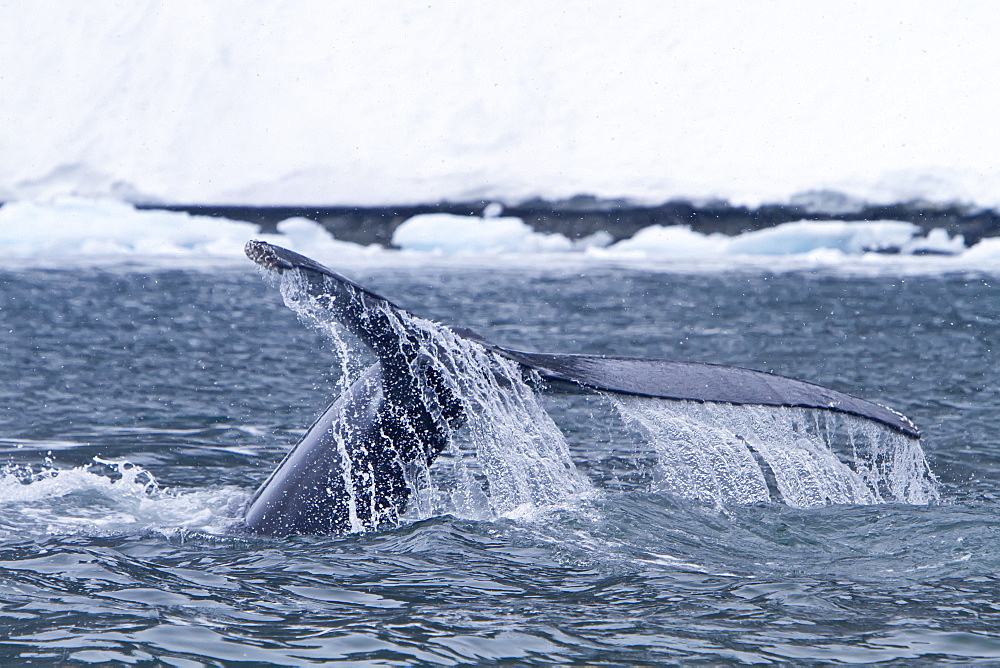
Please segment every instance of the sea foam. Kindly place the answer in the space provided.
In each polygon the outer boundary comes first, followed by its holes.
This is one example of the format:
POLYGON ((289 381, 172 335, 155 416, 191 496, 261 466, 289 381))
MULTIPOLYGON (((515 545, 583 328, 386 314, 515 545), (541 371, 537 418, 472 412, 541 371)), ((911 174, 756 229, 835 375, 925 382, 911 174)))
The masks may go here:
POLYGON ((62 535, 76 533, 89 535, 131 533, 138 531, 154 531, 169 535, 182 531, 223 534, 234 521, 237 511, 246 500, 247 490, 231 487, 217 487, 201 490, 175 490, 161 488, 150 472, 123 459, 107 460, 96 458, 91 464, 63 469, 50 462, 40 469, 9 464, 0 471, 0 534, 8 532, 18 534, 29 532, 62 535))

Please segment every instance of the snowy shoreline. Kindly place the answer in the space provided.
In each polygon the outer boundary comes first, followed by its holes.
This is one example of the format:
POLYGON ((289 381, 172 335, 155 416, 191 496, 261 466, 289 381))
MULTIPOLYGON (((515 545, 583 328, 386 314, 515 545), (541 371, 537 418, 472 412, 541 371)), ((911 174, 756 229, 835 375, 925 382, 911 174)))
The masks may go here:
MULTIPOLYGON (((973 242, 914 214, 924 225, 889 217, 876 220, 812 220, 800 217, 770 226, 730 234, 694 228, 683 219, 646 219, 639 229, 619 240, 602 228, 588 234, 538 231, 524 219, 492 202, 476 215, 429 211, 382 211, 382 219, 370 211, 347 210, 362 227, 393 226, 387 243, 359 243, 342 234, 289 208, 245 209, 282 219, 268 225, 200 213, 144 207, 113 199, 60 198, 45 202, 20 201, 0 205, 0 251, 3 269, 31 266, 139 265, 212 268, 245 263, 243 248, 249 239, 262 239, 308 255, 333 266, 454 263, 497 266, 541 266, 626 265, 660 271, 727 271, 735 268, 770 271, 831 270, 852 273, 946 273, 956 271, 997 272, 1000 268, 1000 237, 986 237, 973 242)), ((600 225, 600 215, 563 211, 553 219, 600 225)), ((975 217, 978 212, 955 210, 950 215, 975 217)), ((324 209, 300 210, 318 217, 324 209)))
POLYGON ((559 234, 571 240, 582 239, 605 232, 613 242, 629 239, 646 227, 687 225, 697 233, 733 236, 803 220, 855 222, 889 220, 913 223, 924 236, 935 229, 942 229, 952 236, 961 235, 967 245, 972 246, 985 238, 1000 236, 1000 211, 958 203, 935 203, 923 201, 876 204, 854 201, 838 193, 806 193, 785 204, 770 204, 754 208, 729 204, 723 201, 695 202, 688 200, 674 200, 657 205, 647 205, 621 200, 605 200, 584 196, 561 201, 536 200, 505 206, 490 201, 437 203, 376 206, 289 206, 137 204, 138 210, 164 210, 255 223, 265 233, 277 233, 277 223, 290 218, 304 218, 318 223, 337 239, 363 245, 376 244, 391 248, 394 231, 407 220, 417 215, 444 214, 473 218, 481 216, 488 207, 499 207, 505 216, 518 218, 539 234, 559 234))

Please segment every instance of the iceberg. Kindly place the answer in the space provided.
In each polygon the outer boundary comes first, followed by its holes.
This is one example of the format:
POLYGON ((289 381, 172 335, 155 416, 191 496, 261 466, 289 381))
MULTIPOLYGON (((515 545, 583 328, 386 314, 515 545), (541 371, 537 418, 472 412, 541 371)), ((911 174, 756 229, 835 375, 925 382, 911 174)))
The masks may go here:
POLYGON ((381 253, 381 248, 369 248, 337 240, 318 223, 302 218, 290 218, 277 224, 278 234, 261 235, 257 225, 229 219, 162 210, 140 210, 131 204, 110 199, 90 199, 67 197, 47 202, 18 201, 0 205, 0 249, 8 259, 85 260, 112 262, 168 258, 172 261, 196 260, 205 258, 243 260, 243 247, 250 238, 265 238, 293 249, 312 252, 319 257, 381 253))
POLYGON ((416 215, 407 220, 394 231, 392 242, 397 248, 441 254, 489 254, 512 253, 565 252, 573 249, 573 243, 565 236, 558 234, 545 234, 536 232, 519 218, 511 217, 488 216, 483 218, 437 213, 416 215))
POLYGON ((742 266, 780 271, 822 267, 898 272, 995 271, 1000 264, 1000 239, 987 238, 968 249, 962 236, 937 228, 922 236, 920 227, 904 221, 798 221, 732 236, 700 233, 685 225, 647 227, 615 244, 608 231, 573 240, 563 235, 537 232, 519 217, 499 215, 499 207, 493 207, 483 217, 422 213, 403 222, 394 232, 391 248, 360 245, 335 238, 322 224, 299 216, 277 222, 275 234, 262 234, 256 224, 217 217, 162 210, 140 209, 123 201, 66 197, 47 202, 17 201, 0 206, 0 251, 8 267, 21 263, 37 263, 162 264, 209 269, 243 264, 242 247, 254 237, 315 257, 320 261, 354 264, 457 262, 487 263, 499 255, 507 262, 542 266, 621 263, 658 270, 722 271, 742 266))

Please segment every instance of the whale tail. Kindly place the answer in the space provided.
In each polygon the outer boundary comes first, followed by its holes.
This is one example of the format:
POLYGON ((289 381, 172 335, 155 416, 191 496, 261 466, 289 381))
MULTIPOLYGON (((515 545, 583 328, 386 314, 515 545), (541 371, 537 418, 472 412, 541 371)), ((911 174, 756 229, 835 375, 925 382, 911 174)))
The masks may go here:
POLYGON ((337 534, 374 529, 386 523, 394 523, 405 508, 410 491, 405 481, 406 467, 413 464, 429 465, 447 444, 452 433, 465 421, 465 408, 449 387, 429 351, 422 331, 409 325, 411 316, 391 302, 306 257, 261 241, 247 243, 246 254, 261 266, 274 272, 295 274, 297 296, 305 313, 319 319, 335 319, 375 353, 378 360, 334 401, 294 447, 249 501, 242 522, 250 532, 266 535, 311 534, 337 534))
POLYGON ((335 319, 375 354, 378 360, 333 403, 288 455, 248 503, 244 520, 249 530, 259 534, 321 533, 332 534, 371 529, 397 520, 407 503, 406 466, 417 461, 429 466, 468 417, 468 408, 456 394, 450 378, 470 371, 449 366, 449 356, 441 353, 442 340, 458 338, 489 355, 507 359, 535 372, 559 389, 587 389, 634 396, 717 404, 804 408, 840 413, 875 422, 909 438, 919 439, 919 431, 906 417, 884 406, 813 384, 757 371, 702 363, 525 352, 499 346, 471 330, 423 321, 384 297, 302 255, 258 240, 247 243, 246 254, 260 266, 295 279, 299 313, 324 321, 335 319))

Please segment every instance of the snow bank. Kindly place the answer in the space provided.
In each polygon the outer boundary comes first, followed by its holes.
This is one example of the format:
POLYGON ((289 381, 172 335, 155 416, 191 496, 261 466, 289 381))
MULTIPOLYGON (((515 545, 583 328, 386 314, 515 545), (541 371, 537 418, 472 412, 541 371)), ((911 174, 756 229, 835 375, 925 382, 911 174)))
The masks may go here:
POLYGON ((489 217, 479 218, 446 214, 422 214, 408 219, 393 232, 392 244, 403 249, 444 254, 484 254, 551 252, 565 252, 573 249, 573 243, 563 235, 538 233, 517 217, 489 217))
POLYGON ((388 262, 418 264, 456 259, 465 262, 492 263, 498 255, 510 264, 528 264, 625 262, 655 268, 720 270, 744 265, 777 269, 809 266, 901 265, 945 270, 966 268, 1000 270, 1000 239, 986 239, 969 250, 962 239, 937 229, 922 237, 917 226, 901 221, 850 222, 834 221, 799 221, 731 237, 720 234, 700 234, 685 226, 650 226, 615 244, 606 232, 573 242, 562 235, 537 233, 519 218, 491 216, 481 218, 439 214, 414 216, 398 227, 392 239, 400 251, 339 241, 317 222, 295 217, 277 223, 278 234, 262 235, 254 224, 176 212, 136 209, 133 205, 108 199, 88 200, 75 198, 47 203, 16 202, 0 206, 0 267, 43 261, 125 264, 164 260, 172 266, 210 267, 246 263, 242 248, 249 239, 258 238, 289 248, 333 266, 388 262))
POLYGON ((257 231, 258 227, 252 224, 166 211, 138 211, 130 204, 109 200, 63 199, 53 203, 15 202, 0 206, 0 245, 6 257, 134 256, 236 256, 240 251, 241 245, 257 231))
POLYGON ((321 225, 309 220, 295 217, 278 223, 278 235, 262 235, 256 225, 217 217, 195 216, 180 212, 136 209, 133 205, 108 199, 90 200, 75 198, 62 198, 50 203, 14 202, 0 206, 0 254, 3 258, 3 266, 11 266, 18 260, 84 260, 108 263, 165 259, 182 265, 208 258, 215 260, 245 260, 243 249, 248 239, 263 239, 320 259, 352 257, 383 252, 378 248, 368 248, 334 239, 321 225))
POLYGON ((673 198, 723 198, 735 203, 786 202, 806 191, 833 193, 826 202, 961 201, 1000 206, 1000 134, 995 130, 1000 88, 991 84, 1000 68, 993 2, 852 3, 716 0, 704 3, 531 1, 335 3, 307 0, 288 7, 264 0, 228 3, 93 0, 80 3, 42 1, 0 3, 0 200, 43 199, 69 194, 134 201, 221 204, 393 204, 490 199, 563 198, 583 193, 655 204, 673 198))
MULTIPOLYGON (((854 262, 863 257, 870 259, 877 254, 962 256, 968 250, 961 235, 952 237, 943 229, 933 229, 925 236, 920 236, 920 227, 901 221, 802 221, 784 224, 731 237, 721 234, 704 235, 694 231, 688 226, 650 226, 639 231, 632 238, 621 241, 605 249, 590 250, 591 256, 607 258, 691 259, 708 258, 783 258, 810 256, 825 263, 854 262)), ((983 250, 970 257, 987 258, 983 250)))
POLYGON ((694 231, 688 226, 651 226, 638 231, 633 237, 611 245, 608 233, 599 233, 573 242, 561 234, 539 234, 517 217, 475 217, 446 214, 422 214, 411 218, 397 228, 392 238, 393 245, 402 249, 448 255, 556 253, 605 248, 605 252, 595 252, 593 256, 642 256, 666 258, 689 258, 723 256, 783 256, 805 254, 820 250, 833 250, 848 255, 878 252, 958 254, 965 250, 963 238, 950 236, 943 230, 935 229, 926 237, 919 236, 920 228, 912 223, 900 221, 797 221, 732 237, 717 233, 705 235, 694 231))
MULTIPOLYGON (((831 249, 850 255, 881 251, 906 251, 920 230, 915 224, 899 221, 869 221, 855 222, 833 221, 797 221, 730 237, 720 234, 704 235, 693 231, 687 226, 652 226, 639 231, 632 238, 618 242, 609 249, 609 253, 638 253, 663 257, 695 257, 725 255, 775 256, 804 254, 823 249, 831 249)), ((925 240, 926 245, 934 245, 934 240, 925 240)))

